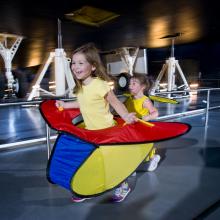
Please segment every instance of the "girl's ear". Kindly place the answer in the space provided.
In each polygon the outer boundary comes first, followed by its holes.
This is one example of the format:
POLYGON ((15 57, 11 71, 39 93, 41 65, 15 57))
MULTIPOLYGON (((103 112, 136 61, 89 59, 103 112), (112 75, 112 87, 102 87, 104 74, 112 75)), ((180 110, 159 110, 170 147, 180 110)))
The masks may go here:
POLYGON ((96 67, 94 66, 92 66, 92 71, 95 71, 96 69, 96 67))
POLYGON ((141 87, 143 90, 144 92, 146 89, 146 85, 142 85, 141 87))

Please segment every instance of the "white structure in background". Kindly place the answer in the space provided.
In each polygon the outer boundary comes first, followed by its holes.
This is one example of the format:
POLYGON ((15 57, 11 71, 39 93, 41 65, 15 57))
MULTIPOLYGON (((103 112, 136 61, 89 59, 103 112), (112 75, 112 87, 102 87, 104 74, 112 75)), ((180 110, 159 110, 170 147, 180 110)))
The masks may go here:
POLYGON ((33 98, 40 97, 40 92, 43 92, 49 95, 54 96, 64 97, 64 96, 68 95, 68 97, 73 97, 73 90, 75 86, 75 84, 70 67, 70 59, 66 58, 66 54, 62 48, 58 48, 54 50, 56 51, 54 52, 50 52, 50 54, 40 73, 36 76, 35 82, 29 95, 27 100, 29 101, 33 99, 33 98), (49 66, 52 62, 54 62, 55 76, 55 93, 48 91, 45 90, 40 87, 40 84, 49 66), (66 81, 68 87, 66 91, 66 81))
POLYGON ((133 71, 147 74, 147 60, 146 49, 141 49, 134 47, 121 47, 123 48, 115 49, 114 52, 116 53, 111 53, 107 54, 106 59, 108 73, 109 73, 114 76, 114 75, 118 75, 119 73, 126 72, 130 74, 131 76, 133 71))
POLYGON ((146 74, 148 73, 147 66, 147 56, 146 49, 140 49, 137 47, 122 47, 106 53, 106 58, 105 56, 107 68, 108 73, 112 75, 113 76, 117 77, 118 83, 117 81, 117 86, 122 90, 127 89, 128 83, 128 76, 130 75, 132 76, 134 71, 135 72, 146 74))
MULTIPOLYGON (((177 91, 177 89, 181 89, 183 88, 182 92, 185 93, 190 91, 190 87, 189 86, 182 70, 179 64, 178 60, 175 59, 174 54, 174 39, 176 38, 172 38, 171 56, 167 59, 165 64, 163 64, 162 68, 155 82, 150 91, 150 95, 154 95, 156 91, 160 92, 160 88, 162 85, 160 84, 161 80, 165 74, 166 72, 167 74, 167 83, 166 87, 167 87, 166 91, 169 92, 177 91), (179 86, 176 85, 176 69, 177 69, 183 82, 183 84, 179 86)), ((172 95, 173 94, 169 93, 167 95, 170 99, 172 95)))
POLYGON ((28 97, 28 101, 34 99, 32 98, 40 97, 40 91, 52 96, 63 97, 65 96, 72 97, 73 97, 73 90, 75 86, 75 82, 73 78, 72 73, 70 69, 70 64, 71 60, 67 58, 63 48, 62 47, 61 27, 61 23, 59 19, 58 20, 58 48, 54 50, 56 51, 54 52, 50 52, 50 54, 40 73, 36 76, 35 82, 30 93, 28 97), (40 84, 49 66, 54 60, 55 82, 55 93, 50 92, 45 90, 40 87, 40 84), (66 83, 67 81, 67 86, 68 88, 66 90, 66 83))
POLYGON ((15 82, 15 80, 12 73, 12 61, 17 50, 21 42, 24 37, 22 36, 10 34, 0 33, 0 39, 1 37, 0 46, 0 53, 4 61, 6 72, 5 71, 7 81, 7 85, 8 89, 13 90, 13 86, 15 82), (9 39, 11 43, 11 47, 9 49, 8 41, 9 39))

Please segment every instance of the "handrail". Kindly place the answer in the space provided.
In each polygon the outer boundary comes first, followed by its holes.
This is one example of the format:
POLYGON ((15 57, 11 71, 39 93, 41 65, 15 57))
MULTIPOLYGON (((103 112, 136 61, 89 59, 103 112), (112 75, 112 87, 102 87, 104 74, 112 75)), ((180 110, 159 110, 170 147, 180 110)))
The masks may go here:
MULTIPOLYGON (((44 100, 32 100, 30 101, 25 101, 9 102, 0 102, 0 107, 3 106, 11 106, 22 105, 20 106, 24 105, 28 106, 29 105, 35 105, 39 104, 44 100)), ((71 100, 73 101, 77 99, 75 98, 61 98, 60 100, 67 101, 71 101, 71 100)), ((51 98, 52 100, 52 97, 51 98)))
POLYGON ((220 88, 203 88, 201 89, 197 89, 185 90, 177 91, 179 90, 175 91, 169 91, 171 92, 167 91, 166 91, 155 93, 155 95, 159 95, 162 94, 160 95, 165 94, 173 94, 187 92, 195 92, 206 91, 210 90, 208 91, 219 90, 220 90, 220 88))
MULTIPOLYGON (((210 92, 213 91, 220 90, 220 88, 208 88, 206 89, 202 89, 190 90, 190 92, 207 91, 207 93, 206 108, 188 111, 185 112, 172 114, 164 116, 157 117, 157 121, 161 121, 179 117, 186 116, 194 114, 204 114, 205 112, 205 126, 209 125, 208 124, 208 116, 209 110, 220 108, 220 106, 210 107, 210 92)), ((56 139, 56 135, 51 136, 49 127, 46 123, 46 137, 33 139, 22 141, 11 143, 6 144, 2 144, 0 145, 0 149, 11 148, 23 145, 25 145, 42 142, 46 142, 47 146, 48 158, 49 158, 51 152, 51 148, 50 141, 56 139)), ((0 108, 1 106, 24 105, 35 105, 40 103, 44 100, 37 100, 33 101, 28 101, 5 103, 0 103, 0 108)), ((72 99, 61 99, 66 101, 71 100, 75 100, 75 98, 70 98, 72 99)), ((160 94, 166 94, 169 92, 165 92, 161 93, 157 93, 157 95, 160 94)), ((174 92, 170 92, 173 93, 177 93, 178 91, 174 92)))

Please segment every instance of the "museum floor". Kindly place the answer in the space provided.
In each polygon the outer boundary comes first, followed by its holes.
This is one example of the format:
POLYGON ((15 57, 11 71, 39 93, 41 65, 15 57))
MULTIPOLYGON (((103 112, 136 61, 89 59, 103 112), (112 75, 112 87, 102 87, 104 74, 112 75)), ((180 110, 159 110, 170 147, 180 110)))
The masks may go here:
MULTIPOLYGON (((164 103, 155 103, 160 113, 160 120, 177 121, 190 124, 192 128, 187 134, 171 140, 155 143, 162 160, 155 172, 138 172, 136 177, 128 177, 133 191, 122 203, 113 204, 110 199, 113 191, 78 204, 71 202, 71 193, 59 186, 50 184, 46 178, 46 169, 48 157, 46 141, 10 147, 10 143, 25 141, 31 139, 39 139, 46 136, 45 124, 39 112, 37 105, 29 106, 0 106, 0 196, 0 219, 5 220, 58 220, 62 219, 91 220, 155 220, 181 220, 200 219, 215 220, 220 219, 220 134, 219 130, 220 124, 220 113, 219 108, 212 108, 220 105, 220 92, 210 92, 210 110, 207 119, 205 114, 206 102, 206 93, 201 92, 190 97, 180 99, 180 104, 176 105, 164 103), (185 112, 190 112, 190 114, 181 114, 185 112), (174 116, 164 119, 165 116, 174 116)), ((57 133, 52 130, 52 134, 57 133)))

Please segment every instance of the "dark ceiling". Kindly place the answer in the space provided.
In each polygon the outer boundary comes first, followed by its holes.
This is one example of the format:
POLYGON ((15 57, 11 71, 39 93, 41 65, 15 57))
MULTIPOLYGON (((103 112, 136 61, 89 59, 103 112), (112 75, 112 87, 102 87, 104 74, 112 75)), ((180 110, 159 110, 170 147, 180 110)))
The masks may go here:
POLYGON ((219 10, 218 1, 198 0, 137 0, 130 2, 123 0, 113 0, 109 1, 99 0, 62 0, 59 4, 57 1, 47 0, 30 1, 20 0, 15 1, 9 0, 5 1, 1 1, 0 14, 0 33, 7 33, 25 36, 15 56, 14 65, 31 66, 41 64, 48 55, 49 52, 57 48, 57 20, 59 17, 62 22, 62 37, 63 47, 67 54, 71 53, 72 49, 86 42, 91 41, 95 42, 101 50, 109 50, 125 46, 131 46, 149 48, 154 48, 169 46, 172 40, 163 37, 169 35, 173 35, 177 33, 181 33, 180 37, 176 38, 175 44, 186 44, 196 42, 215 41, 219 41, 220 37, 219 10), (63 16, 80 8, 86 5, 96 7, 114 12, 120 15, 120 16, 98 27, 94 27, 74 22, 63 16))

